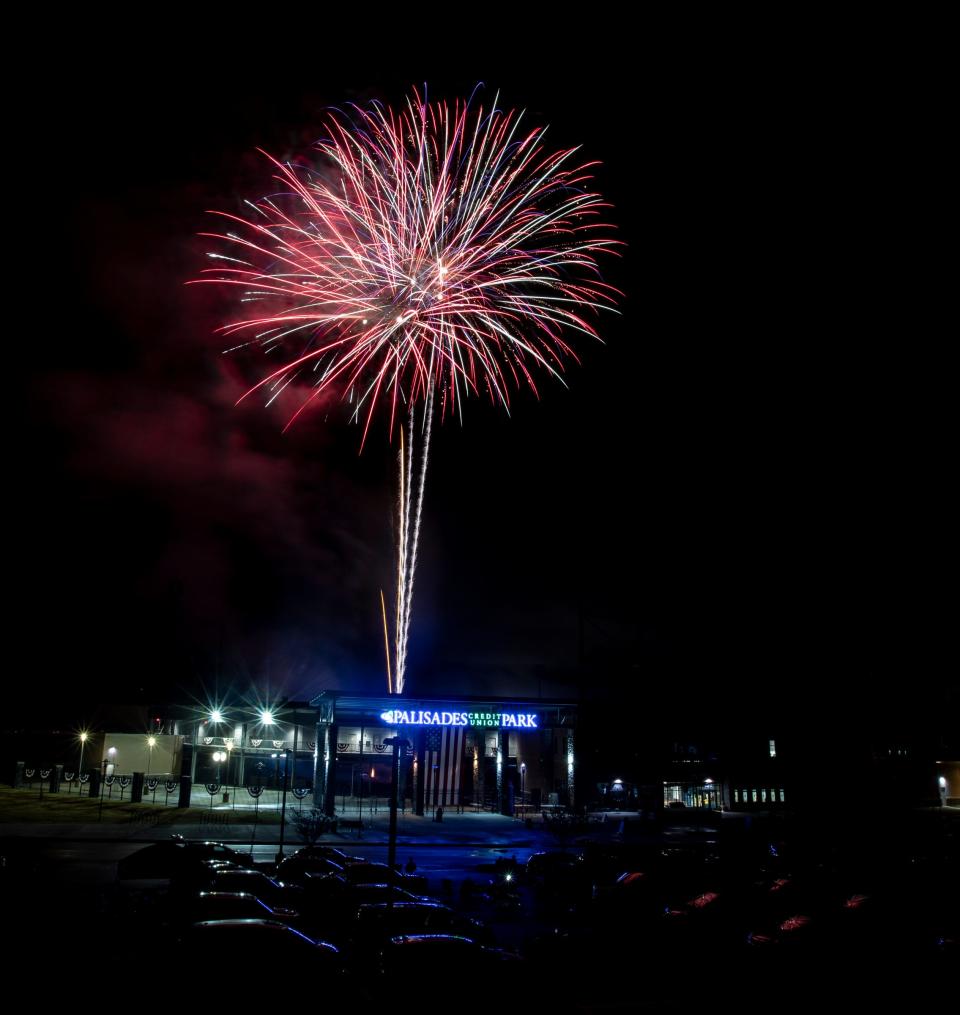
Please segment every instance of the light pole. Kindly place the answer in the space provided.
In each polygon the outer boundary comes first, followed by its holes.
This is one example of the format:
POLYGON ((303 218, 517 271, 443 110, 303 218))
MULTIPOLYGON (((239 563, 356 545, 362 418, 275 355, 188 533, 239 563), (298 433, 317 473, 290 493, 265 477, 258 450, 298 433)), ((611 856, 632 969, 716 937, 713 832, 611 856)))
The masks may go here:
MULTIPOLYGON (((397 817, 399 777, 400 764, 404 750, 410 746, 410 740, 398 737, 384 738, 384 743, 392 745, 391 788, 390 796, 388 865, 392 872, 395 867, 396 859, 397 817)), ((393 901, 393 891, 389 896, 391 906, 393 901)))
POLYGON ((193 740, 193 749, 191 753, 191 769, 190 773, 191 787, 191 794, 193 785, 196 781, 196 772, 199 747, 205 722, 203 720, 199 720, 196 725, 193 740))
POLYGON ((236 785, 241 787, 246 785, 245 770, 245 752, 246 730, 246 723, 241 722, 235 729, 235 737, 239 731, 239 745, 240 751, 236 785))
MULTIPOLYGON (((227 756, 225 751, 216 750, 211 757, 217 766, 216 773, 216 779, 217 791, 219 792, 221 788, 221 768, 222 762, 226 760, 227 756)), ((213 810, 213 801, 215 794, 210 793, 210 809, 213 810)))
POLYGON ((148 761, 146 774, 149 776, 150 772, 152 757, 152 752, 156 744, 156 737, 151 735, 147 738, 148 754, 148 761))
POLYGON ((285 824, 285 814, 287 790, 289 761, 290 751, 284 750, 284 761, 281 814, 280 839, 278 853, 276 859, 278 866, 283 860, 285 824))
POLYGON ((360 764, 359 781, 358 812, 358 837, 362 837, 362 818, 363 792, 363 781, 366 774, 363 770, 363 763, 360 764))
MULTIPOLYGON (((222 711, 217 705, 210 709, 208 716, 208 722, 214 728, 213 732, 222 737, 223 730, 216 728, 221 726, 226 721, 222 711)), ((216 778, 217 783, 221 784, 221 773, 220 766, 223 760, 227 760, 227 754, 221 751, 214 752, 214 761, 216 761, 218 766, 216 778)))
POLYGON ((522 762, 520 767, 521 781, 521 811, 524 816, 525 814, 525 782, 526 764, 522 762))
MULTIPOLYGON (((101 763, 102 775, 99 790, 99 796, 100 796, 98 812, 98 821, 102 821, 102 812, 104 792, 104 786, 107 766, 111 763, 106 757, 101 763)), ((116 748, 110 748, 110 752, 114 752, 116 748)))
MULTIPOLYGON (((228 785, 233 785, 230 781, 232 769, 232 752, 233 746, 232 743, 227 745, 226 753, 227 771, 227 777, 228 785)), ((233 807, 235 810, 236 802, 236 792, 233 792, 233 807)))
MULTIPOLYGON (((258 715, 259 723, 261 727, 267 728, 271 727, 275 724, 275 720, 273 710, 268 707, 258 709, 258 715)), ((275 771, 275 783, 279 774, 279 765, 277 764, 275 771)), ((275 753, 270 756, 275 760, 277 756, 275 753)))
MULTIPOLYGON (((79 735, 80 745, 80 752, 78 770, 78 777, 82 777, 83 771, 82 764, 83 766, 83 757, 85 744, 89 735, 86 731, 82 731, 79 735)), ((82 780, 80 786, 80 791, 82 791, 82 780)))

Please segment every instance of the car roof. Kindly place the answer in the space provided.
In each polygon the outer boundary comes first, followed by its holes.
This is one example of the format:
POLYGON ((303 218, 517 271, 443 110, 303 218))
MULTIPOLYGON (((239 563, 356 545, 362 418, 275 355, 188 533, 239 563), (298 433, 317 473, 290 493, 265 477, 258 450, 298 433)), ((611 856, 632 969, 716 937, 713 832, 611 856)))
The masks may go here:
POLYGON ((441 903, 435 902, 407 901, 400 901, 392 903, 386 902, 364 904, 359 907, 358 918, 361 914, 366 913, 372 916, 378 913, 389 912, 454 912, 449 907, 441 903))

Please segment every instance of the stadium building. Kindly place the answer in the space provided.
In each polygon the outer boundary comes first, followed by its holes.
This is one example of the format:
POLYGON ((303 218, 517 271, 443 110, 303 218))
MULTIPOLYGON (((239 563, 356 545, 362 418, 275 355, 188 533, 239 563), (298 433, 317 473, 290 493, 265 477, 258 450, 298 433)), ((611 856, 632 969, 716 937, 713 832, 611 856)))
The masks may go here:
POLYGON ((571 702, 537 699, 496 699, 477 697, 423 698, 388 696, 359 696, 326 690, 309 703, 317 710, 314 791, 316 803, 332 816, 338 796, 363 794, 365 782, 372 797, 375 783, 389 782, 394 737, 403 741, 400 768, 400 795, 420 815, 440 807, 487 808, 509 815, 520 809, 575 805, 577 706, 571 702))

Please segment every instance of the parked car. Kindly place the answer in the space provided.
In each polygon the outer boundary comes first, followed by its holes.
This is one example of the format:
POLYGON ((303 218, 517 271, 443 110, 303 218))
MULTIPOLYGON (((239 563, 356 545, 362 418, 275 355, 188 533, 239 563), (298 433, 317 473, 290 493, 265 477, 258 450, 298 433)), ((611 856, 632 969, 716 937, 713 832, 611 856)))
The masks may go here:
POLYGON ((262 964, 265 968, 273 964, 296 968, 301 973, 329 972, 338 976, 342 971, 343 965, 339 950, 332 944, 311 938, 283 922, 263 919, 231 919, 199 922, 192 925, 181 937, 181 951, 203 959, 203 974, 209 984, 210 970, 233 967, 237 964, 262 964))
POLYGON ((484 945, 494 945, 494 939, 490 930, 478 921, 461 915, 439 903, 411 902, 400 902, 392 905, 385 903, 361 905, 355 919, 355 944, 361 949, 366 945, 381 946, 392 938, 405 935, 439 934, 460 936, 484 945))
POLYGON ((302 854, 298 853, 284 860, 276 867, 275 874, 276 879, 286 884, 290 883, 303 885, 308 877, 333 874, 343 875, 345 868, 339 864, 323 856, 315 854, 302 854))
POLYGON ((169 841, 152 844, 118 861, 118 877, 123 880, 132 879, 172 879, 192 870, 197 870, 205 860, 217 860, 241 867, 249 867, 254 863, 251 854, 239 852, 222 843, 207 841, 189 841, 178 838, 169 841))
POLYGON ((295 911, 275 909, 259 898, 249 893, 213 891, 206 891, 198 893, 186 902, 179 913, 180 919, 190 923, 218 920, 241 919, 264 919, 288 923, 297 918, 299 914, 295 911))
POLYGON ((583 870, 583 861, 580 854, 552 851, 550 852, 538 852, 531 855, 526 864, 526 873, 529 878, 543 878, 558 874, 563 875, 583 870))
POLYGON ((347 853, 333 846, 321 845, 313 845, 299 848, 288 859, 298 858, 302 861, 312 857, 319 857, 333 862, 342 867, 355 863, 363 863, 367 862, 365 858, 347 853))
POLYGON ((409 903, 418 903, 423 902, 432 903, 436 901, 427 896, 416 895, 396 886, 384 884, 364 884, 354 885, 348 884, 347 888, 342 897, 342 902, 352 908, 354 916, 362 905, 386 903, 391 901, 396 904, 400 902, 409 903))
MULTIPOLYGON (((395 990, 397 982, 429 982, 433 989, 444 988, 463 990, 465 984, 475 982, 477 977, 487 977, 501 989, 507 986, 515 986, 525 965, 516 954, 489 947, 463 936, 447 934, 398 935, 386 942, 381 953, 380 962, 384 986, 391 995, 395 990)), ((467 1011, 473 1009, 475 1005, 486 1011, 489 1006, 489 998, 481 996, 465 997, 467 1011)))
POLYGON ((394 869, 383 863, 364 863, 360 864, 352 864, 342 870, 342 876, 349 882, 353 884, 387 884, 407 890, 414 894, 425 894, 427 890, 427 880, 423 875, 409 874, 394 869))
POLYGON ((299 911, 302 907, 303 889, 295 885, 288 885, 269 877, 262 872, 243 868, 223 869, 214 869, 205 872, 193 883, 197 889, 210 892, 244 893, 252 895, 260 899, 276 911, 299 911))

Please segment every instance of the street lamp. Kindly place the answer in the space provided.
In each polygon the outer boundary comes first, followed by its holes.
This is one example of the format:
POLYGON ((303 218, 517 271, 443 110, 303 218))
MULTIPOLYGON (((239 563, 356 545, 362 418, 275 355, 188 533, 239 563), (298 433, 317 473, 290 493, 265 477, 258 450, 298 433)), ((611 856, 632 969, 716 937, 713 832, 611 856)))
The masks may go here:
POLYGON ((526 764, 522 762, 520 767, 521 781, 521 810, 522 814, 525 814, 525 782, 526 764))
POLYGON ((276 859, 277 866, 282 863, 284 856, 285 821, 285 817, 287 790, 288 772, 290 752, 285 750, 284 753, 284 761, 281 814, 280 837, 279 847, 276 859))
MULTIPOLYGON (((83 756, 85 744, 89 736, 88 732, 82 730, 79 735, 80 745, 80 752, 78 770, 78 777, 82 777, 83 771, 83 756)), ((81 780, 80 789, 78 792, 82 791, 82 782, 81 780)))
POLYGON ((218 785, 221 781, 221 763, 227 759, 227 753, 223 751, 215 751, 213 754, 213 759, 217 766, 217 773, 216 778, 218 785))
POLYGON ((152 752, 156 744, 156 737, 151 735, 147 738, 148 752, 147 776, 149 776, 150 772, 152 756, 152 752))

